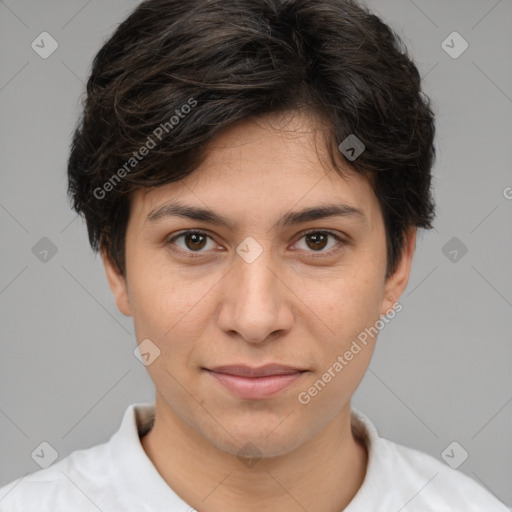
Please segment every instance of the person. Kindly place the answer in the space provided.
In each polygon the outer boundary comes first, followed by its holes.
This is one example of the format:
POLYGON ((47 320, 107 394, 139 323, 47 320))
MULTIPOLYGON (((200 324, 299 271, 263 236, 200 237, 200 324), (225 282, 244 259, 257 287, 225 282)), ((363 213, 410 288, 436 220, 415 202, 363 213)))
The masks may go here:
POLYGON ((435 123, 431 102, 421 89, 420 75, 398 35, 368 8, 349 0, 144 0, 119 27, 94 58, 82 116, 74 134, 68 165, 69 193, 74 209, 85 217, 91 247, 100 253, 119 311, 133 318, 139 357, 155 385, 155 403, 131 404, 118 431, 106 443, 75 452, 47 468, 21 478, 0 489, 1 512, 116 511, 280 511, 284 512, 505 511, 506 507, 473 480, 431 456, 380 437, 369 417, 351 407, 351 398, 367 370, 380 329, 402 309, 399 300, 408 283, 417 230, 432 228, 434 213, 430 174, 435 158, 435 123))

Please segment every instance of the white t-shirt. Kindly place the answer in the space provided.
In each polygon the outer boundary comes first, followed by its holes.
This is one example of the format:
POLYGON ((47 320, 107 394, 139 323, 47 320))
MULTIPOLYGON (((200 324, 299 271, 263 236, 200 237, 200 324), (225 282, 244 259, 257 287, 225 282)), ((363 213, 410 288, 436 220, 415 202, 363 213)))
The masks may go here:
MULTIPOLYGON (((51 466, 20 478, 0 489, 0 512, 99 512, 164 512, 190 512, 193 508, 183 501, 162 478, 146 454, 139 438, 151 428, 154 416, 154 405, 146 403, 131 405, 126 411, 120 428, 106 443, 75 452, 51 466)), ((379 437, 376 428, 364 414, 352 409, 352 428, 355 435, 364 440, 369 454, 366 476, 360 490, 343 512, 509 512, 508 508, 473 480, 431 456, 379 437)))

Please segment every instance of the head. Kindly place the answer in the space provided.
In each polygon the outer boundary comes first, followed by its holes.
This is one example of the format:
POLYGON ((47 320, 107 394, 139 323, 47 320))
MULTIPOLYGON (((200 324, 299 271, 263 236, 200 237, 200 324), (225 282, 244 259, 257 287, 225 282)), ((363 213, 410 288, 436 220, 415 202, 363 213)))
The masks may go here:
POLYGON ((85 217, 92 248, 101 253, 111 287, 121 313, 133 316, 137 343, 150 338, 161 354, 148 368, 161 400, 173 415, 215 445, 234 454, 248 439, 269 455, 278 455, 306 441, 346 408, 369 363, 375 340, 371 339, 307 406, 296 399, 298 394, 320 378, 361 333, 393 308, 407 284, 417 228, 430 228, 434 210, 431 194, 431 169, 434 158, 434 118, 427 99, 421 91, 419 74, 397 35, 377 17, 350 0, 146 0, 119 27, 95 57, 82 116, 74 136, 69 161, 69 193, 75 209, 85 217), (205 370, 219 365, 243 363, 258 367, 270 361, 303 369, 301 389, 293 386, 266 400, 241 400, 212 385, 205 370), (356 155, 346 152, 346 138, 360 144, 356 155), (282 428, 276 429, 293 405, 294 413, 282 428), (212 416, 231 428, 228 433, 212 416), (309 215, 292 215, 309 208, 309 215), (336 215, 326 209, 336 205, 336 215))

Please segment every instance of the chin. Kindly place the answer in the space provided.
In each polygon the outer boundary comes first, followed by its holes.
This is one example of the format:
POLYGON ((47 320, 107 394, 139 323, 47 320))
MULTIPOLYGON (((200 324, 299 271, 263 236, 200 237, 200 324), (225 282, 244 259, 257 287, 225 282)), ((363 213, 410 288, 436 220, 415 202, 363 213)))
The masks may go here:
POLYGON ((275 421, 272 427, 267 427, 263 428, 254 418, 251 425, 241 425, 235 426, 231 422, 232 428, 228 429, 231 436, 222 431, 223 436, 208 441, 220 450, 237 457, 266 458, 276 457, 284 455, 292 451, 305 440, 296 435, 287 428, 276 427, 275 421))

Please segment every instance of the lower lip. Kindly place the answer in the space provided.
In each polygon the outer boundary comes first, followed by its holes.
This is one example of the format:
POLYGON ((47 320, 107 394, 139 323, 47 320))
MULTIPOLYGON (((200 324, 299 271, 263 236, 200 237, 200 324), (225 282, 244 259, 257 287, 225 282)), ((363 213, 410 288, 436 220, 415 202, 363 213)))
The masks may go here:
POLYGON ((290 374, 276 375, 272 375, 264 377, 245 377, 219 373, 208 371, 213 377, 232 392, 244 399, 265 399, 275 394, 289 386, 301 376, 303 372, 299 372, 290 374))

